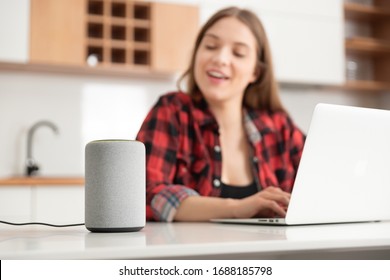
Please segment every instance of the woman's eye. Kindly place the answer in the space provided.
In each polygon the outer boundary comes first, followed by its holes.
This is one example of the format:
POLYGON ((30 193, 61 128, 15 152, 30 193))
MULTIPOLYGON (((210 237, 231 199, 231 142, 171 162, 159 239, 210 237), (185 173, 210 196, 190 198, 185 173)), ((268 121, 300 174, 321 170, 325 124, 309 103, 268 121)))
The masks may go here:
POLYGON ((209 50, 213 50, 217 48, 216 47, 215 45, 206 45, 205 48, 209 50))
POLYGON ((237 57, 241 58, 245 57, 245 54, 240 52, 234 52, 234 55, 237 57))

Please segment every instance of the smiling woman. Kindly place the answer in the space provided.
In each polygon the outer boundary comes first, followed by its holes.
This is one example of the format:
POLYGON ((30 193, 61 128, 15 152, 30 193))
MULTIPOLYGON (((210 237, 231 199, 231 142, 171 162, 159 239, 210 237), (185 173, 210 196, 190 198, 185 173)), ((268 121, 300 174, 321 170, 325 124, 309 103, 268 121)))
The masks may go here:
POLYGON ((273 72, 271 56, 266 34, 258 17, 248 10, 231 7, 219 11, 209 19, 199 32, 189 67, 178 82, 187 81, 187 90, 169 93, 162 96, 148 114, 137 136, 137 140, 142 141, 146 147, 147 189, 147 216, 148 220, 169 221, 206 221, 212 218, 241 218, 275 216, 284 216, 289 203, 290 195, 304 144, 305 136, 295 125, 281 104, 273 72))

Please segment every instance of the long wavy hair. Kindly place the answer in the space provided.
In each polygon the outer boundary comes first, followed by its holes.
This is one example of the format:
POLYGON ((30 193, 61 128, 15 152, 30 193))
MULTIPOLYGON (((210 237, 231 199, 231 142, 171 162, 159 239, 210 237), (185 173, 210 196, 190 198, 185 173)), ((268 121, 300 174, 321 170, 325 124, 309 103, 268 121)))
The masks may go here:
POLYGON ((249 84, 245 90, 243 101, 244 105, 249 107, 273 111, 285 111, 282 105, 279 95, 279 90, 274 75, 271 52, 265 30, 259 18, 252 12, 248 10, 235 7, 230 7, 221 10, 214 14, 203 26, 197 36, 191 58, 190 65, 178 80, 178 87, 181 91, 181 84, 186 79, 187 93, 195 100, 201 99, 200 91, 196 83, 194 74, 195 58, 200 44, 209 28, 221 19, 229 17, 234 17, 246 25, 250 29, 256 40, 257 44, 257 61, 256 65, 259 76, 254 82, 249 84))

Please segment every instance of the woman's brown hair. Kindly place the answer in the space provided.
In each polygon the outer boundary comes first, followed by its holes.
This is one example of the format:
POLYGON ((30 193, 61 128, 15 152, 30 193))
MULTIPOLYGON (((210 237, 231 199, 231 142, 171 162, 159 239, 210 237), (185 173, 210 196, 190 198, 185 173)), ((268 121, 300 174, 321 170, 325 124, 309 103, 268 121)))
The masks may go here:
POLYGON ((198 34, 192 55, 190 65, 180 78, 178 82, 179 89, 182 81, 187 77, 187 91, 190 96, 195 99, 198 99, 199 89, 195 81, 194 72, 195 57, 200 44, 204 36, 208 29, 221 19, 228 17, 233 17, 239 20, 249 28, 255 37, 258 46, 257 55, 257 62, 256 64, 257 70, 260 74, 256 81, 248 85, 245 91, 243 102, 248 107, 268 110, 273 111, 285 111, 281 103, 278 86, 275 79, 273 70, 271 53, 267 37, 263 26, 260 20, 255 14, 248 10, 235 7, 230 7, 221 10, 216 13, 207 21, 198 34))

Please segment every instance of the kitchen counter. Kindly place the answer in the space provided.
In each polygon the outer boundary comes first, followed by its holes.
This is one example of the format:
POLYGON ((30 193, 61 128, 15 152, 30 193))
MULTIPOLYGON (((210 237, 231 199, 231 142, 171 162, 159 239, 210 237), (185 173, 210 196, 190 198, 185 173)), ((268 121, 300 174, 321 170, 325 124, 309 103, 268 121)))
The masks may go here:
POLYGON ((44 176, 46 177, 17 177, 1 178, 0 181, 0 186, 17 186, 30 185, 28 186, 35 185, 43 186, 56 185, 77 185, 84 186, 84 181, 85 183, 84 177, 56 177, 52 176, 48 177, 44 176))
POLYGON ((158 223, 148 222, 145 228, 138 232, 108 233, 91 233, 83 226, 67 228, 53 228, 41 226, 32 226, 18 227, 7 225, 0 225, 0 260, 13 259, 143 259, 281 259, 360 259, 364 260, 373 259, 390 259, 390 221, 386 222, 345 224, 314 225, 298 226, 262 226, 201 223, 158 223))

